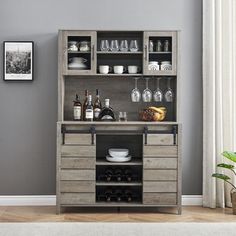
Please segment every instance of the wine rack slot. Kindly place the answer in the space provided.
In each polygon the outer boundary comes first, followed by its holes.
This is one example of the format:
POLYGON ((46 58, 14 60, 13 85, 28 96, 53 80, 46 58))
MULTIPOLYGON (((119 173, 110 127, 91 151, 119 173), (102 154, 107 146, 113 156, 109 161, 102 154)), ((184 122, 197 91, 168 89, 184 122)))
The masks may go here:
POLYGON ((134 183, 141 182, 142 180, 142 166, 97 166, 96 173, 96 178, 97 182, 114 183, 134 183))
POLYGON ((123 187, 119 186, 114 187, 110 186, 105 187, 103 186, 97 186, 96 189, 96 202, 118 203, 141 203, 142 201, 142 188, 138 186, 126 187, 128 186, 123 187))

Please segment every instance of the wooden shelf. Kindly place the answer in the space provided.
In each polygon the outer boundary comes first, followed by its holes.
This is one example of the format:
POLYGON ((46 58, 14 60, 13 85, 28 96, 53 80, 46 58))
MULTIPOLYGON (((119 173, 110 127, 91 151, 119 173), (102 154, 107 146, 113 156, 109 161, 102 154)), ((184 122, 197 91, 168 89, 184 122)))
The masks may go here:
POLYGON ((172 54, 172 52, 149 52, 149 54, 172 54))
POLYGON ((110 74, 112 73, 108 74, 98 74, 100 73, 96 74, 96 76, 111 77, 118 77, 116 76, 121 77, 128 77, 132 76, 133 77, 138 76, 142 76, 144 75, 139 73, 133 74, 126 74, 128 73, 120 74, 110 74))
POLYGON ((135 201, 133 202, 127 203, 129 202, 109 202, 101 201, 97 201, 96 204, 96 206, 103 206, 107 207, 105 206, 114 207, 119 207, 124 206, 122 207, 135 206, 133 207, 138 206, 143 206, 142 202, 135 201))
POLYGON ((68 51, 68 54, 91 54, 91 51, 84 52, 82 51, 68 51))
POLYGON ((87 121, 60 121, 56 123, 60 124, 77 125, 110 125, 114 126, 125 125, 176 125, 180 123, 173 121, 162 121, 158 122, 152 121, 153 122, 141 121, 130 121, 122 122, 116 121, 112 122, 95 121, 91 122, 87 121))
POLYGON ((96 182, 96 186, 142 186, 142 183, 140 182, 96 182))
POLYGON ((85 74, 88 73, 90 71, 88 70, 68 70, 68 73, 63 74, 63 76, 77 76, 79 80, 79 76, 85 76, 88 78, 92 79, 96 79, 98 77, 121 77, 119 78, 126 77, 147 77, 154 76, 156 77, 161 76, 165 77, 172 76, 176 76, 176 74, 172 74, 172 71, 170 70, 162 70, 156 71, 158 70, 149 71, 150 74, 143 74, 139 73, 135 74, 110 74, 112 73, 106 74, 98 74, 100 73, 93 74, 85 74), (81 71, 82 72, 86 73, 81 75, 81 71))
POLYGON ((107 51, 109 52, 101 51, 97 51, 98 56, 100 54, 101 55, 105 54, 103 55, 112 55, 110 54, 115 55, 136 55, 140 54, 140 55, 144 53, 142 51, 134 52, 126 51, 128 52, 120 52, 122 51, 115 52, 107 51))
POLYGON ((97 160, 96 165, 99 166, 115 166, 113 165, 120 166, 128 166, 126 165, 133 166, 138 166, 142 165, 142 161, 140 160, 141 161, 137 160, 134 160, 130 162, 110 162, 102 160, 97 160))

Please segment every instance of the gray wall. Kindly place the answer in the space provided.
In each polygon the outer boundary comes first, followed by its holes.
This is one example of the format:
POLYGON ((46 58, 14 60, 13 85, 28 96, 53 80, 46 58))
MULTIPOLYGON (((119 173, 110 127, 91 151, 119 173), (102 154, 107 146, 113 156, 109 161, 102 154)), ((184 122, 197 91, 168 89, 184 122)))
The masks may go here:
MULTIPOLYGON (((35 40, 35 80, 31 83, 7 83, 0 80, 0 194, 55 194, 55 166, 57 103, 57 29, 63 29, 123 29, 145 30, 177 29, 182 30, 181 54, 182 58, 181 109, 181 121, 183 125, 183 194, 201 194, 202 182, 202 118, 201 63, 201 0, 119 0, 115 1, 107 0, 72 0, 68 1, 62 0, 10 0, 1 2, 0 13, 0 42, 7 40, 35 40)), ((2 57, 0 57, 0 71, 2 71, 2 57)), ((2 56, 2 46, 0 53, 2 56)))

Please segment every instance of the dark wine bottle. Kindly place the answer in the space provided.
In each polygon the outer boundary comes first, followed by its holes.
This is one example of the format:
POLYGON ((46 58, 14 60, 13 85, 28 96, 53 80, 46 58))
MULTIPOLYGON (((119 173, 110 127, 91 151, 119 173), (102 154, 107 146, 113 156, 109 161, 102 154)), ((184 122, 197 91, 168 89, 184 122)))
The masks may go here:
POLYGON ((85 90, 85 99, 83 105, 83 115, 82 113, 83 117, 83 120, 85 120, 86 112, 86 108, 88 104, 88 90, 85 90))
POLYGON ((88 97, 88 101, 87 105, 85 109, 85 121, 93 121, 93 108, 92 101, 92 97, 90 94, 88 97))
POLYGON ((113 172, 114 171, 110 168, 109 168, 105 170, 105 177, 107 182, 111 181, 112 179, 113 174, 114 176, 113 172))
POLYGON ((118 202, 122 201, 123 195, 123 194, 122 190, 118 189, 115 191, 116 201, 118 202))
POLYGON ((118 168, 118 169, 115 170, 114 175, 115 177, 118 182, 122 181, 122 174, 123 176, 122 170, 118 168))
POLYGON ((133 195, 131 190, 125 190, 124 195, 125 198, 127 202, 131 202, 133 199, 132 195, 133 195))
POLYGON ((94 110, 94 119, 95 121, 99 120, 99 116, 102 108, 100 97, 98 88, 97 90, 96 88, 96 97, 93 108, 94 110))
POLYGON ((132 172, 130 168, 128 168, 124 170, 124 173, 126 181, 131 182, 132 180, 132 172))
POLYGON ((105 105, 102 109, 99 115, 99 118, 98 119, 102 121, 115 121, 115 117, 113 109, 110 106, 110 101, 109 99, 105 99, 105 105))
POLYGON ((76 94, 76 97, 74 101, 73 110, 73 114, 74 120, 78 120, 80 121, 82 117, 82 104, 80 102, 78 94, 76 94))
POLYGON ((113 194, 112 189, 106 189, 105 192, 105 198, 107 202, 110 202, 112 199, 112 192, 113 194))

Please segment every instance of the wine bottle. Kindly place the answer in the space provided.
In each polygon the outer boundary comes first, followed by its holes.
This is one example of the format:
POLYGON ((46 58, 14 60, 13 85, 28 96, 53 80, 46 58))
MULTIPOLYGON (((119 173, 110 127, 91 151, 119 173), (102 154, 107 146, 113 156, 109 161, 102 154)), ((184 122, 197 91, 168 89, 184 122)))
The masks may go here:
POLYGON ((83 120, 85 120, 85 112, 88 102, 88 90, 85 90, 85 98, 83 106, 83 120))
POLYGON ((122 170, 120 169, 116 169, 114 173, 116 179, 119 183, 122 179, 122 170))
POLYGON ((109 99, 105 99, 105 105, 102 109, 99 115, 99 120, 104 121, 113 121, 115 120, 115 116, 113 110, 110 106, 110 101, 109 99))
POLYGON ((126 181, 131 182, 132 180, 132 172, 130 168, 128 168, 124 170, 124 173, 126 181))
POLYGON ((110 202, 112 198, 112 189, 106 189, 105 192, 105 198, 107 202, 110 202))
POLYGON ((115 191, 115 194, 117 202, 123 201, 122 200, 123 195, 122 190, 118 189, 115 191))
POLYGON ((94 120, 97 120, 95 121, 99 120, 99 117, 102 107, 100 99, 99 91, 100 90, 96 89, 96 99, 94 103, 94 120))
POLYGON ((92 97, 90 94, 88 97, 88 102, 86 107, 85 108, 85 121, 93 121, 93 108, 92 101, 92 97))
POLYGON ((80 102, 78 94, 76 94, 76 97, 74 101, 73 110, 73 114, 74 120, 79 120, 79 121, 81 120, 82 112, 82 104, 80 102))
POLYGON ((113 170, 111 168, 107 168, 109 169, 106 169, 105 173, 105 177, 107 182, 111 181, 113 174, 113 170))
POLYGON ((133 200, 132 197, 133 199, 132 195, 133 195, 131 190, 125 190, 124 195, 125 198, 127 202, 131 202, 133 200))

